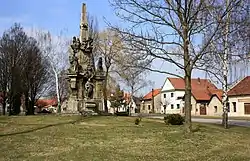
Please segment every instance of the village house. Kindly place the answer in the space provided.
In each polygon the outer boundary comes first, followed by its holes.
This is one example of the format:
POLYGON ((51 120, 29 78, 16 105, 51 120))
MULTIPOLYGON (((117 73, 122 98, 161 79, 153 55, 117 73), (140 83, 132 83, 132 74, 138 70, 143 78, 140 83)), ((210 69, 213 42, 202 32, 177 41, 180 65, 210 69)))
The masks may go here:
POLYGON ((141 105, 140 112, 143 113, 161 113, 161 94, 160 96, 161 89, 152 89, 152 91, 145 95, 142 100, 141 105))
POLYGON ((52 111, 50 112, 56 113, 57 111, 57 97, 53 97, 55 98, 42 98, 38 99, 35 105, 35 112, 41 112, 43 110, 52 111))
POLYGON ((248 76, 246 77, 234 85, 228 92, 228 115, 231 116, 249 116, 250 118, 250 76, 248 76))
MULTIPOLYGON (((212 83, 209 80, 205 79, 196 78, 191 80, 191 90, 192 94, 191 99, 191 115, 202 115, 217 116, 221 116, 223 111, 222 100, 222 90, 219 89, 212 83)), ((161 93, 161 102, 162 104, 161 109, 161 113, 170 114, 176 113, 183 114, 184 114, 184 103, 185 87, 185 83, 183 79, 179 78, 167 78, 162 88, 161 93)))
POLYGON ((129 107, 131 107, 131 111, 129 112, 134 113, 138 113, 139 111, 141 100, 140 98, 133 96, 133 98, 131 101, 131 96, 130 94, 125 92, 124 94, 123 92, 123 101, 124 105, 122 105, 119 107, 112 107, 110 100, 107 100, 108 110, 109 113, 115 113, 116 111, 119 112, 127 112, 129 107))

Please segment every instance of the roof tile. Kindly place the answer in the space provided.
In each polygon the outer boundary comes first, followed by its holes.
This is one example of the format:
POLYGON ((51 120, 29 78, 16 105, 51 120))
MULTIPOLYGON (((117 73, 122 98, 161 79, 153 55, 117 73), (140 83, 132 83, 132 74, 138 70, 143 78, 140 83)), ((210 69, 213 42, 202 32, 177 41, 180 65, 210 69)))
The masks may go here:
POLYGON ((248 76, 246 77, 235 85, 230 91, 229 89, 228 96, 232 96, 245 95, 250 95, 250 76, 248 76))
POLYGON ((152 93, 153 91, 153 96, 155 96, 159 94, 161 90, 162 89, 153 89, 152 91, 147 94, 142 98, 145 100, 152 99, 152 93))
MULTIPOLYGON (((222 96, 222 91, 219 89, 207 79, 203 79, 197 78, 195 79, 191 79, 191 88, 192 94, 195 98, 197 100, 201 100, 208 101, 212 98, 211 97, 215 95, 221 100, 222 96)), ((185 83, 183 79, 179 78, 168 78, 171 83, 175 89, 181 90, 185 90, 185 83)))

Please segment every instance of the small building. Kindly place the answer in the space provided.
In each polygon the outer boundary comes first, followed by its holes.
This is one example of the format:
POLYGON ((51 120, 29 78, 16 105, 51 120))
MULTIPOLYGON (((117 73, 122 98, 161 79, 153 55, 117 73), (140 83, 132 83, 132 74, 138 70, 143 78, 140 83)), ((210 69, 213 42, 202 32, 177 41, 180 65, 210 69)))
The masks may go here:
POLYGON ((231 116, 249 116, 250 118, 250 76, 248 76, 246 77, 234 85, 228 92, 228 115, 231 116))
MULTIPOLYGON (((217 116, 221 116, 223 111, 222 100, 222 90, 219 89, 212 83, 207 79, 193 78, 195 79, 191 79, 191 94, 192 92, 191 101, 191 115, 202 115, 217 116)), ((179 78, 167 78, 162 88, 161 93, 161 103, 162 101, 161 113, 170 114, 175 113, 184 114, 184 103, 185 87, 185 83, 183 79, 179 78)))
POLYGON ((45 110, 50 111, 54 113, 58 112, 57 111, 57 99, 56 97, 54 98, 50 98, 38 99, 35 105, 35 112, 39 112, 45 109, 45 110))
POLYGON ((146 94, 142 99, 140 110, 141 113, 161 113, 161 94, 160 96, 161 89, 152 89, 152 91, 146 94))
MULTIPOLYGON (((137 97, 133 96, 133 98, 131 101, 131 94, 127 93, 123 93, 123 98, 122 102, 123 104, 121 106, 117 107, 112 107, 112 105, 109 99, 107 102, 108 108, 109 113, 122 112, 127 112, 129 107, 131 107, 131 111, 129 112, 133 113, 137 113, 139 112, 140 102, 141 104, 141 99, 137 97)), ((103 106, 104 108, 104 105, 103 106)))

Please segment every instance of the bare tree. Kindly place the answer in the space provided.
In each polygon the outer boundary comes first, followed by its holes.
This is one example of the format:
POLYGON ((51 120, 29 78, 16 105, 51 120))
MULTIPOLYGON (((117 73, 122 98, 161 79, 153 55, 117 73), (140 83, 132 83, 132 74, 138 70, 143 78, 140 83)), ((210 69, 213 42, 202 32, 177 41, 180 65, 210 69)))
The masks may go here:
MULTIPOLYGON (((246 0, 242 0, 241 3, 242 5, 236 6, 230 10, 227 14, 226 18, 222 20, 221 25, 222 26, 218 32, 218 34, 213 38, 211 43, 206 50, 211 54, 204 57, 204 63, 206 67, 206 71, 210 77, 215 78, 222 84, 223 90, 223 117, 222 122, 225 128, 228 128, 228 110, 227 103, 228 105, 228 100, 227 96, 228 86, 239 79, 236 76, 233 81, 232 77, 233 74, 232 69, 232 65, 237 66, 238 63, 244 64, 246 70, 248 68, 248 64, 250 44, 249 30, 250 21, 249 16, 249 5, 246 0)), ((212 32, 208 29, 207 33, 205 35, 205 39, 212 32)), ((229 0, 226 0, 226 5, 228 8, 230 4, 229 0)))
POLYGON ((9 104, 9 115, 13 114, 17 114, 20 112, 21 100, 22 95, 25 94, 26 98, 26 106, 27 114, 34 114, 34 108, 35 100, 39 92, 43 89, 43 85, 46 83, 47 73, 46 69, 47 65, 43 60, 44 60, 36 41, 32 38, 27 36, 20 24, 14 24, 9 30, 5 31, 0 41, 1 59, 1 64, 5 73, 1 76, 6 76, 6 79, 1 79, 1 87, 7 95, 9 104), (31 104, 27 103, 31 101, 31 104))
MULTIPOLYGON (((97 58, 99 54, 98 49, 99 51, 99 33, 98 22, 96 18, 97 17, 92 16, 94 15, 88 14, 87 13, 87 18, 89 30, 89 37, 93 39, 93 51, 92 49, 94 57, 92 58, 96 59, 97 58)), ((93 62, 95 62, 94 60, 93 62)))
POLYGON ((103 92, 104 98, 104 104, 105 112, 108 112, 107 101, 108 97, 107 92, 107 87, 109 83, 108 80, 111 79, 112 79, 110 73, 111 68, 115 65, 115 61, 114 61, 121 52, 122 48, 122 44, 121 40, 118 35, 118 34, 111 30, 107 29, 105 30, 99 34, 99 40, 98 51, 100 54, 100 56, 104 57, 105 63, 104 62, 105 68, 105 76, 103 92))
POLYGON ((28 38, 27 36, 19 24, 14 24, 10 29, 4 32, 0 42, 3 66, 5 74, 3 75, 7 76, 6 79, 2 79, 2 81, 1 85, 5 85, 1 87, 7 94, 8 103, 10 104, 9 109, 9 115, 15 114, 19 114, 21 102, 20 101, 20 97, 22 93, 21 84, 21 73, 24 66, 23 65, 23 56, 26 51, 28 46, 27 47, 28 38), (7 84, 7 88, 5 88, 6 83, 7 84))
POLYGON ((0 85, 2 101, 2 114, 5 115, 6 107, 7 95, 7 91, 8 83, 10 76, 8 65, 11 62, 7 62, 9 61, 8 56, 6 52, 2 51, 3 50, 2 46, 2 42, 1 40, 0 57, 0 83, 1 83, 0 85))
POLYGON ((61 110, 61 102, 62 98, 60 98, 60 90, 63 91, 60 88, 59 81, 59 77, 62 71, 66 70, 68 66, 68 55, 69 49, 68 51, 70 41, 69 40, 65 35, 64 37, 64 33, 62 30, 58 36, 52 36, 52 34, 51 33, 47 31, 47 32, 40 30, 33 29, 31 32, 31 36, 33 36, 37 41, 40 49, 49 62, 48 66, 50 67, 49 72, 51 73, 51 77, 55 77, 52 80, 51 85, 55 87, 51 89, 55 89, 57 97, 58 106, 57 110, 60 114, 61 110))
POLYGON ((26 107, 26 114, 30 115, 34 114, 34 106, 36 102, 36 101, 40 96, 40 92, 44 90, 44 86, 47 82, 49 78, 48 68, 49 64, 48 60, 43 56, 41 51, 40 50, 36 41, 32 38, 30 41, 30 47, 26 53, 24 57, 25 61, 23 73, 23 79, 21 80, 25 81, 22 83, 24 88, 23 91, 24 91, 26 107), (32 63, 29 62, 34 62, 32 63))
POLYGON ((185 83, 185 131, 189 133, 192 129, 191 118, 191 77, 193 69, 202 67, 199 61, 204 55, 208 54, 206 50, 208 46, 221 27, 221 21, 232 8, 239 4, 240 0, 232 0, 226 9, 223 3, 214 0, 210 1, 204 0, 205 1, 195 0, 151 0, 112 0, 112 4, 117 11, 117 16, 126 21, 130 28, 124 29, 120 29, 120 27, 112 27, 115 29, 122 35, 125 41, 130 42, 129 46, 134 49, 133 54, 139 55, 141 61, 146 60, 147 64, 157 61, 161 61, 170 63, 177 68, 181 69, 185 75, 180 75, 170 71, 163 71, 148 65, 147 67, 141 66, 141 68, 145 68, 151 71, 162 73, 178 77, 183 78, 185 83), (208 28, 213 32, 204 41, 204 43, 200 43, 196 41, 203 37, 202 34, 205 33, 208 28))
POLYGON ((120 59, 115 59, 116 63, 116 67, 115 70, 118 75, 120 79, 120 81, 122 81, 128 89, 130 93, 130 101, 129 106, 130 104, 129 111, 128 110, 130 116, 131 114, 131 106, 133 102, 132 103, 135 93, 137 92, 141 89, 151 84, 152 82, 146 79, 146 74, 147 72, 145 68, 139 68, 128 66, 126 65, 128 64, 133 65, 135 66, 139 64, 133 57, 134 56, 127 57, 129 56, 125 53, 124 52, 121 58, 121 54, 119 58, 120 59), (133 60, 133 62, 130 61, 133 60))

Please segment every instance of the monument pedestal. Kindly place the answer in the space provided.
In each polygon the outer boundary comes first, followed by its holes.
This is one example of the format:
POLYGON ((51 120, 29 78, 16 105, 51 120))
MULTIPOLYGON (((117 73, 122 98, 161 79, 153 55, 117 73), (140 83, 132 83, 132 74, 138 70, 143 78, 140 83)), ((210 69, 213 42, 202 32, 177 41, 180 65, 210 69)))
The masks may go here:
POLYGON ((93 48, 93 39, 89 35, 88 30, 88 26, 86 12, 86 6, 84 3, 82 7, 82 12, 80 28, 80 38, 73 37, 72 44, 70 45, 71 49, 71 53, 69 57, 70 65, 68 76, 69 85, 68 92, 68 98, 62 106, 62 113, 82 113, 85 111, 93 111, 97 113, 100 111, 104 111, 103 104, 103 80, 105 79, 102 64, 102 58, 99 58, 97 68, 95 66, 94 57, 92 52, 93 48))

